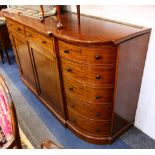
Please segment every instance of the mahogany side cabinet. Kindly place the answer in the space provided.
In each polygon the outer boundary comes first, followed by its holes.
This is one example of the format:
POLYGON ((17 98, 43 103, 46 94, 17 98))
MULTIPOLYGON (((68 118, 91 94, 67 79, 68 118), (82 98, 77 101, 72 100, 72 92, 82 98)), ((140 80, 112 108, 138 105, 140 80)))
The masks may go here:
POLYGON ((69 128, 74 133, 82 139, 91 143, 100 144, 107 144, 111 143, 133 125, 134 121, 140 89, 143 72, 151 29, 146 27, 117 22, 106 19, 95 18, 81 15, 80 26, 78 23, 77 15, 72 13, 61 13, 61 22, 64 26, 60 29, 57 29, 57 16, 47 17, 43 23, 36 19, 3 11, 3 14, 6 18, 10 38, 18 66, 21 79, 27 86, 58 119, 64 126, 69 128))

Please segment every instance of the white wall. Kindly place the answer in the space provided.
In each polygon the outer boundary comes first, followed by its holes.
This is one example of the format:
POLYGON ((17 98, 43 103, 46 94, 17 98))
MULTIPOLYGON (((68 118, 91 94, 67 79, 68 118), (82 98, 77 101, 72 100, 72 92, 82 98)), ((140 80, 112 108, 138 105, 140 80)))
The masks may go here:
MULTIPOLYGON (((141 130, 154 139, 155 139, 155 6, 104 6, 106 5, 91 6, 85 5, 87 6, 81 6, 81 13, 97 16, 111 19, 126 22, 128 23, 140 25, 152 28, 152 31, 150 39, 149 47, 146 60, 144 71, 141 88, 136 116, 135 121, 135 126, 141 130)), ((67 6, 67 8, 66 9, 71 11, 76 12, 76 7, 74 6, 67 6)))

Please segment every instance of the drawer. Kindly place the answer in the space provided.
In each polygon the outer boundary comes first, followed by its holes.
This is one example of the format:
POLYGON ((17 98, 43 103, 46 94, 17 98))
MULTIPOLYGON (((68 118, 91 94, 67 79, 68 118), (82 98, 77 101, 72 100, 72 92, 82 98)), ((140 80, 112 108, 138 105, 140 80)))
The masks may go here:
POLYGON ((98 104, 90 104, 85 102, 79 101, 81 100, 76 99, 72 96, 67 93, 66 94, 66 100, 67 106, 68 106, 75 111, 83 116, 91 119, 100 120, 111 120, 112 118, 112 105, 98 104))
POLYGON ((67 114, 69 123, 70 123, 76 128, 83 131, 89 133, 87 134, 96 135, 102 135, 107 136, 111 133, 110 132, 111 121, 103 121, 87 119, 88 118, 83 117, 77 113, 73 110, 68 107, 67 108, 67 114))
POLYGON ((18 23, 11 20, 7 20, 7 23, 8 31, 12 31, 16 33, 18 35, 26 36, 25 35, 24 30, 24 26, 18 23))
POLYGON ((91 85, 87 85, 82 83, 75 80, 72 80, 68 78, 64 77, 64 87, 66 92, 67 92, 78 99, 83 101, 85 102, 97 104, 110 104, 112 103, 113 93, 113 88, 111 87, 106 87, 108 86, 104 87, 103 86, 101 87, 95 87, 91 85))
POLYGON ((67 43, 66 42, 58 41, 59 47, 59 52, 61 56, 72 61, 87 64, 110 64, 115 63, 115 48, 112 46, 108 46, 90 47, 78 46, 67 43))
POLYGON ((95 84, 110 84, 112 85, 114 81, 115 74, 114 65, 89 65, 81 64, 69 61, 69 60, 62 58, 61 59, 61 64, 63 75, 67 76, 67 77, 71 78, 88 83, 95 84))
POLYGON ((39 33, 34 31, 31 29, 26 27, 25 30, 27 40, 28 39, 36 41, 36 43, 38 43, 44 48, 48 49, 53 50, 53 39, 51 38, 49 38, 39 33))

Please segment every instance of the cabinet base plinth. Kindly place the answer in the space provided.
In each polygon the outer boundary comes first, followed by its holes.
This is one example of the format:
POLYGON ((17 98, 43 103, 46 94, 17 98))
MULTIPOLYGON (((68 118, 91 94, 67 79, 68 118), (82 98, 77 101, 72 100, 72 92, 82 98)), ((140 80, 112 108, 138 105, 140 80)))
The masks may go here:
POLYGON ((117 132, 117 133, 112 136, 103 136, 105 137, 101 136, 94 136, 86 134, 87 133, 82 132, 76 128, 70 123, 67 121, 66 124, 67 122, 67 127, 74 133, 79 137, 85 141, 89 142, 87 143, 98 144, 111 144, 121 135, 127 130, 133 126, 132 124, 128 124, 123 128, 117 132))

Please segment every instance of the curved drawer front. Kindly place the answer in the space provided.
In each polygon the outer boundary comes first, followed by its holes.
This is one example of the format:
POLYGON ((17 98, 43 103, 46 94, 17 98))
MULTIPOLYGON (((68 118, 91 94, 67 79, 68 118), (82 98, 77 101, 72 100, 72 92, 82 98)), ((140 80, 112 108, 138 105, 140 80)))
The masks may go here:
POLYGON ((102 86, 103 87, 93 87, 89 85, 84 84, 80 82, 73 80, 70 79, 65 77, 64 80, 64 85, 65 91, 72 95, 73 96, 79 99, 80 100, 90 103, 94 103, 95 104, 100 103, 107 104, 112 103, 113 93, 113 88, 111 87, 107 88, 102 86))
POLYGON ((114 73, 115 75, 114 66, 112 65, 105 65, 107 66, 101 65, 85 65, 72 62, 62 58, 61 61, 63 74, 68 77, 79 80, 83 82, 94 84, 113 84, 114 80, 114 73))
POLYGON ((111 121, 100 121, 88 119, 84 117, 83 117, 77 113, 73 110, 68 107, 67 109, 68 111, 68 120, 73 126, 79 130, 81 130, 85 132, 86 132, 91 135, 95 135, 98 136, 96 135, 108 136, 110 133, 110 129, 111 121))
POLYGON ((110 64, 115 63, 115 48, 111 46, 106 46, 92 47, 78 46, 70 44, 65 42, 59 41, 59 51, 61 56, 72 61, 80 63, 89 64, 110 64))
POLYGON ((96 104, 89 104, 76 99, 70 95, 66 93, 66 102, 69 107, 77 112, 83 116, 91 119, 102 120, 111 120, 112 118, 112 105, 96 104))

